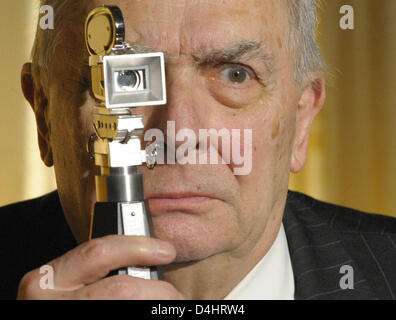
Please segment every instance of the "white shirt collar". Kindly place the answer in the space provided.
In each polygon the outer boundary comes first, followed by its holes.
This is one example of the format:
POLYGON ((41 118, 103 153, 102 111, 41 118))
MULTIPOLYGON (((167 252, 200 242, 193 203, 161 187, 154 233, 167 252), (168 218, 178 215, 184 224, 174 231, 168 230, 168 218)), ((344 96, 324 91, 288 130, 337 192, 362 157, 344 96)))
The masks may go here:
POLYGON ((224 299, 227 300, 294 300, 294 278, 288 246, 285 232, 282 224, 275 240, 269 251, 245 277, 224 299))

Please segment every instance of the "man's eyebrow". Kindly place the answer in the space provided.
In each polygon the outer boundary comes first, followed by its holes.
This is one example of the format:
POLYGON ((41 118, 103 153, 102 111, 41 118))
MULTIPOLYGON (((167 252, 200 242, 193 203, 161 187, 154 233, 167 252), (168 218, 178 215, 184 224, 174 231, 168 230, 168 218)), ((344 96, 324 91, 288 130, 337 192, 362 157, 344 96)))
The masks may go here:
POLYGON ((237 41, 239 42, 234 42, 224 48, 208 51, 200 50, 195 54, 193 56, 195 61, 199 63, 208 64, 226 62, 231 62, 240 59, 241 57, 245 57, 249 59, 255 57, 269 58, 272 56, 268 50, 266 44, 262 42, 258 41, 237 41))

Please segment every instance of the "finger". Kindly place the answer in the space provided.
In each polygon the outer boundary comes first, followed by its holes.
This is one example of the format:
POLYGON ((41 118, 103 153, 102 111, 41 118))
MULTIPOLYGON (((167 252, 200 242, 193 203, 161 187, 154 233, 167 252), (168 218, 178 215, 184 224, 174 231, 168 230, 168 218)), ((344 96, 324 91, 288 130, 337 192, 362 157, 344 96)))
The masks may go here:
POLYGON ((183 299, 183 297, 174 286, 167 282, 163 281, 142 279, 133 277, 126 275, 119 275, 102 279, 94 283, 74 291, 67 292, 67 299, 75 299, 84 300, 88 299, 103 300, 178 300, 183 299))
POLYGON ((20 282, 17 296, 17 300, 47 300, 66 299, 64 293, 67 293, 69 291, 59 291, 54 289, 47 286, 40 286, 40 274, 39 269, 35 269, 28 273, 24 275, 24 276, 20 282))
POLYGON ((94 239, 81 245, 59 258, 50 263, 54 269, 54 277, 55 289, 73 290, 94 282, 106 276, 109 271, 129 266, 152 266, 172 263, 176 255, 175 249, 170 243, 154 238, 138 236, 128 236, 112 235, 101 238, 94 239))

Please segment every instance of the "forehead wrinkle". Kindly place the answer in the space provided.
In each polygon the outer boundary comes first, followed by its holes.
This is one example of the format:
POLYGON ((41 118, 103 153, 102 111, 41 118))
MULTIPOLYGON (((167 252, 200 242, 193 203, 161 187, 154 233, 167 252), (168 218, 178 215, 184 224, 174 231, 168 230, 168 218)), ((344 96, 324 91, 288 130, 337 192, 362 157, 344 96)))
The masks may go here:
POLYGON ((168 62, 175 58, 176 58, 181 55, 180 54, 176 55, 172 55, 166 52, 164 52, 147 45, 143 45, 136 43, 130 45, 132 49, 136 54, 140 54, 158 52, 163 52, 164 54, 165 63, 166 62, 168 62))
POLYGON ((132 49, 137 53, 147 53, 154 52, 157 51, 153 48, 149 46, 145 45, 141 45, 141 44, 128 42, 131 46, 132 49))

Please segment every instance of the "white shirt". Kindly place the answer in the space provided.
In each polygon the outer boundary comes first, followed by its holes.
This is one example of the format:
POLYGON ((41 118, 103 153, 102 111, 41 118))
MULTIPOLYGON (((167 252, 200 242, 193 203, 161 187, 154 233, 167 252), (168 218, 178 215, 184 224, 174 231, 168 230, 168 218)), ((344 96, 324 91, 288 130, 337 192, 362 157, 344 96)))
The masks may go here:
POLYGON ((227 300, 294 300, 294 278, 288 246, 285 232, 282 224, 275 240, 269 251, 233 290, 223 299, 227 300))

